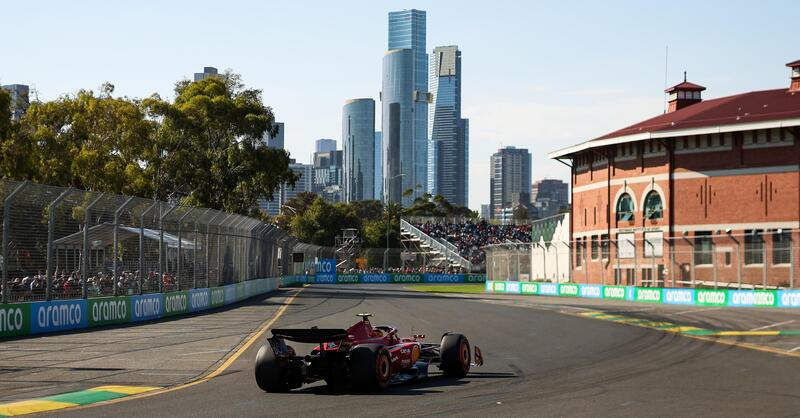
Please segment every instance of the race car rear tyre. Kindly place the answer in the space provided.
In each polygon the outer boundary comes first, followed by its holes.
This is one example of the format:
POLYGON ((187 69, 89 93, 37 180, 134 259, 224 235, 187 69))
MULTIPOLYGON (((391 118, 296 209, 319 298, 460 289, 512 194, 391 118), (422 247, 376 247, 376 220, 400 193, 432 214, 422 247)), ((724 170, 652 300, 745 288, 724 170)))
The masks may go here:
POLYGON ((287 392, 289 389, 285 376, 285 371, 276 357, 270 344, 267 341, 259 350, 256 357, 255 374, 256 381, 260 389, 269 392, 287 392))
POLYGON ((360 346, 355 348, 351 351, 349 363, 351 378, 351 382, 354 389, 364 391, 376 391, 383 390, 388 384, 391 374, 391 360, 389 352, 382 346, 360 346))
POLYGON ((471 350, 468 340, 463 334, 448 334, 443 336, 440 346, 440 367, 444 375, 450 377, 464 377, 468 373, 470 368, 471 350))

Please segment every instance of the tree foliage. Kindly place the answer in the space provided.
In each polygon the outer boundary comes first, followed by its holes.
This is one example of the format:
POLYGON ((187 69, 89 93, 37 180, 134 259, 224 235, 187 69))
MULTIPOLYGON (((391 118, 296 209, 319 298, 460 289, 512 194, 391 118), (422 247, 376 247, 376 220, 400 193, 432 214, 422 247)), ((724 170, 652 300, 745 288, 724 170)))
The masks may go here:
POLYGON ((335 246, 335 238, 342 233, 343 228, 357 228, 366 248, 384 248, 388 246, 392 248, 400 248, 400 220, 402 216, 477 217, 477 213, 466 208, 452 205, 441 196, 432 197, 426 195, 416 199, 413 206, 405 209, 398 203, 384 204, 378 201, 360 201, 347 204, 328 204, 312 193, 300 193, 287 202, 276 220, 277 225, 289 231, 304 242, 327 246, 335 246))
POLYGON ((142 100, 113 96, 114 86, 105 82, 99 94, 86 90, 47 102, 34 101, 20 121, 8 121, 8 93, 0 94, 0 177, 98 191, 142 196, 218 209, 242 214, 257 215, 256 199, 272 196, 283 183, 294 184, 297 176, 288 168, 289 156, 285 151, 267 148, 262 141, 264 133, 277 134, 272 110, 262 102, 261 91, 244 87, 238 75, 226 73, 224 77, 214 77, 195 82, 184 80, 176 84, 174 101, 154 95, 142 100))
POLYGON ((408 216, 446 217, 455 217, 478 218, 477 212, 473 211, 466 207, 457 206, 453 205, 441 195, 432 196, 430 193, 426 193, 421 196, 416 198, 410 207, 405 209, 403 213, 408 216))

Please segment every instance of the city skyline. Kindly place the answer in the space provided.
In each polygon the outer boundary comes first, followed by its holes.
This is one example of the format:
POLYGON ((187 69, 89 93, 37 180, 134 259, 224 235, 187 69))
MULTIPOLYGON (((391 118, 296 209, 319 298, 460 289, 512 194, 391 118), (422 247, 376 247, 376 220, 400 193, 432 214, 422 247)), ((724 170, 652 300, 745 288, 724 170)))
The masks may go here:
MULTIPOLYGON (((782 87, 786 76, 779 67, 794 56, 791 13, 799 9, 797 3, 785 2, 768 9, 742 2, 708 2, 701 4, 678 1, 663 5, 584 5, 577 12, 567 5, 501 2, 492 11, 475 3, 440 2, 419 6, 428 12, 428 45, 457 44, 469 53, 470 66, 463 82, 470 87, 463 98, 464 113, 471 118, 470 207, 475 210, 488 201, 488 155, 503 144, 529 148, 533 153, 533 177, 569 180, 569 169, 547 158, 547 152, 602 135, 614 129, 664 112, 664 46, 669 44, 668 85, 677 83, 686 69, 691 79, 709 88, 704 97, 713 98, 744 91, 782 87), (705 22, 678 29, 662 15, 680 12, 690 6, 705 22), (739 30, 754 20, 775 22, 769 35, 739 30), (525 24, 534 15, 537 25, 525 24), (747 59, 737 58, 746 50, 747 59), (562 23, 570 21, 568 32, 562 23), (512 53, 522 48, 525 54, 512 53)), ((27 57, 0 68, 0 83, 31 85, 31 99, 49 100, 82 89, 96 90, 106 80, 115 85, 115 94, 142 98, 154 93, 171 98, 173 84, 180 79, 192 79, 193 73, 207 65, 240 73, 246 85, 264 90, 264 102, 275 110, 277 120, 287 123, 286 147, 295 159, 304 160, 313 153, 315 138, 335 137, 341 129, 341 102, 350 96, 379 98, 381 57, 386 48, 386 14, 403 6, 359 3, 300 5, 283 4, 266 6, 234 1, 227 10, 213 12, 196 1, 190 9, 179 3, 163 5, 163 12, 155 15, 133 3, 11 3, 3 10, 20 18, 7 21, 0 32, 16 41, 7 45, 9 56, 27 57), (153 28, 136 40, 112 28, 152 18, 153 28), (202 29, 223 17, 242 19, 243 24, 224 34, 202 29), (321 35, 336 46, 306 58, 296 51, 315 49, 321 35), (86 39, 96 40, 89 47, 67 50, 47 40, 55 38, 78 45, 86 39), (336 60, 344 55, 341 66, 320 73, 312 62, 336 60), (341 31, 322 30, 331 17, 343 23, 341 31), (271 39, 270 54, 255 54, 262 39, 271 39), (192 34, 178 48, 162 39, 178 39, 181 32, 192 34), (298 65, 275 65, 276 56, 290 59, 298 65), (37 21, 40 31, 25 30, 30 21, 37 21), (143 69, 156 62, 159 66, 142 77, 143 69), (184 20, 169 19, 172 12, 188 17, 184 20), (103 65, 88 65, 102 55, 103 65)), ((382 116, 376 115, 376 129, 382 116)))

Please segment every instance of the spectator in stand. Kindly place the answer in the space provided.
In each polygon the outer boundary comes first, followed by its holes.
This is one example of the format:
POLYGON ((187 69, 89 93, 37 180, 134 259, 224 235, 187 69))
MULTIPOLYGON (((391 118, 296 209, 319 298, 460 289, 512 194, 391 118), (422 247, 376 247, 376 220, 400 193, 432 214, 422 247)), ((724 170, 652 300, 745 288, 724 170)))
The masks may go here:
POLYGON ((487 245, 510 242, 520 242, 524 243, 531 242, 531 230, 530 225, 493 225, 483 220, 476 223, 470 220, 460 223, 436 223, 430 222, 414 225, 429 236, 443 239, 454 245, 460 255, 474 264, 485 264, 485 254, 482 247, 487 245))

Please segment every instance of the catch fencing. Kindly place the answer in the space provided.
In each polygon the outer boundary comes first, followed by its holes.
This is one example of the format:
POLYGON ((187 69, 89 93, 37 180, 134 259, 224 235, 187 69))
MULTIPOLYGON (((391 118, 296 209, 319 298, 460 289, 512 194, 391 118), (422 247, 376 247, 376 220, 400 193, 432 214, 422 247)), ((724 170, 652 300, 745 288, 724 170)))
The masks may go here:
POLYGON ((783 229, 755 229, 742 231, 696 231, 669 238, 659 231, 644 233, 642 238, 628 233, 612 234, 611 240, 604 233, 568 241, 556 240, 519 244, 504 243, 482 247, 486 253, 486 274, 489 281, 545 281, 550 282, 662 288, 698 288, 760 290, 798 289, 799 285, 797 260, 800 255, 800 235, 797 230, 783 229))
POLYGON ((0 257, 2 272, 2 303, 115 296, 128 296, 218 287, 262 278, 289 275, 302 268, 290 260, 296 251, 310 255, 321 253, 320 247, 299 248, 297 240, 275 226, 250 217, 149 199, 13 181, 2 181, 0 185, 0 196, 2 200, 2 253, 0 257))

